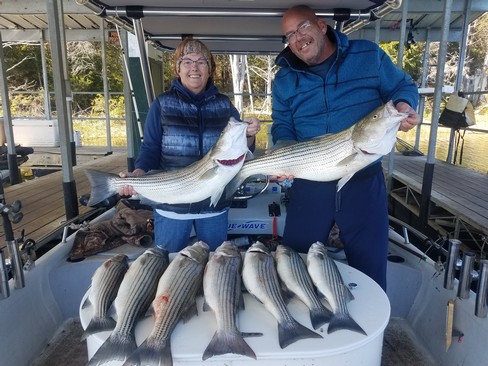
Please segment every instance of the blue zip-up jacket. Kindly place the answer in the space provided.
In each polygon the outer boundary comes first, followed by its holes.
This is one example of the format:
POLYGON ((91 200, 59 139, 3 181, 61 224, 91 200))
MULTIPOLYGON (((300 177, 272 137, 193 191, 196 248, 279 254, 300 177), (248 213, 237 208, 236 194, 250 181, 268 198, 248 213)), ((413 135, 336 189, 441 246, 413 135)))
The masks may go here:
POLYGON ((379 106, 391 100, 396 104, 401 101, 408 103, 415 110, 418 103, 418 90, 411 77, 395 65, 384 51, 375 43, 364 40, 349 40, 345 34, 337 32, 329 26, 326 34, 337 46, 336 57, 330 67, 325 80, 319 75, 309 72, 306 64, 293 54, 288 46, 276 57, 276 64, 281 67, 275 77, 272 92, 273 103, 272 114, 273 124, 271 130, 273 141, 286 140, 302 141, 328 133, 336 133, 348 128, 379 106))
MULTIPOLYGON (((172 170, 187 166, 203 157, 216 142, 231 116, 240 120, 239 113, 227 96, 220 94, 210 78, 205 89, 202 93, 196 95, 185 89, 177 77, 172 83, 170 90, 158 96, 151 105, 145 122, 143 142, 135 164, 135 168, 140 168, 147 172, 151 170, 172 170)), ((181 213, 219 212, 231 203, 223 200, 215 207, 209 207, 209 199, 199 203, 188 205, 161 205, 156 208, 181 213)))

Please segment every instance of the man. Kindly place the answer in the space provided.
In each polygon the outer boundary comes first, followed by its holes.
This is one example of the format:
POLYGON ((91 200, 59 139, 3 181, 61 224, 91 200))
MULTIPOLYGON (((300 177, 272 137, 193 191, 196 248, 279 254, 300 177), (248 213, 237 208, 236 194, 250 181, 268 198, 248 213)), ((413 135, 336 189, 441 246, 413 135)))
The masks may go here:
MULTIPOLYGON (((287 9, 282 19, 283 39, 289 45, 277 57, 276 64, 281 67, 275 78, 273 88, 272 127, 271 131, 274 143, 278 146, 291 140, 302 141, 328 133, 335 133, 348 128, 379 106, 392 99, 399 112, 408 112, 408 116, 401 124, 400 130, 407 131, 417 125, 420 119, 415 110, 418 102, 418 90, 410 76, 395 66, 387 55, 375 44, 366 40, 349 41, 346 35, 335 31, 316 15, 309 7, 301 5, 287 9)), ((377 161, 357 173, 340 191, 336 192, 336 182, 315 182, 296 178, 290 190, 283 244, 293 247, 301 252, 307 252, 311 244, 316 241, 326 242, 330 230, 335 221, 339 227, 346 256, 349 264, 373 278, 382 288, 386 290, 386 273, 388 234, 387 196, 381 162, 377 161)))

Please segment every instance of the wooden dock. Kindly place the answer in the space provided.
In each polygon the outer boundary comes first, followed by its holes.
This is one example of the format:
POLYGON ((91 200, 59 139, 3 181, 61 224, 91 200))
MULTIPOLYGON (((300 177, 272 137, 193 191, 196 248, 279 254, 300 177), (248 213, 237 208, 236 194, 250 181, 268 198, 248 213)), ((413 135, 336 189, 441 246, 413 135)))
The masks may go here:
MULTIPOLYGON (((25 230, 25 237, 38 241, 53 231, 66 221, 62 181, 63 183, 62 171, 56 172, 15 185, 4 188, 6 204, 11 204, 15 200, 20 200, 22 204, 23 219, 18 224, 13 224, 14 234, 17 239, 20 235, 21 229, 25 230)), ((106 155, 96 150, 90 149, 89 153, 85 148, 83 163, 72 168, 78 197, 90 192, 90 185, 84 173, 86 167, 108 172, 117 173, 128 169, 126 155, 122 150, 115 151, 110 155, 106 155)), ((4 237, 3 226, 0 226, 0 249, 6 246, 4 237)), ((93 208, 79 205, 79 214, 88 213, 93 208)), ((45 149, 44 153, 50 153, 45 149)))
MULTIPOLYGON (((430 214, 428 220, 431 227, 444 234, 449 232, 451 237, 459 237, 460 232, 466 232, 475 241, 483 236, 488 236, 488 175, 475 172, 466 168, 436 160, 432 185, 430 214)), ((420 193, 422 192, 422 182, 426 160, 426 156, 410 156, 395 154, 392 189, 390 195, 394 200, 403 205, 415 216, 419 216, 420 193)), ((385 158, 384 164, 385 170, 388 158, 385 158)))

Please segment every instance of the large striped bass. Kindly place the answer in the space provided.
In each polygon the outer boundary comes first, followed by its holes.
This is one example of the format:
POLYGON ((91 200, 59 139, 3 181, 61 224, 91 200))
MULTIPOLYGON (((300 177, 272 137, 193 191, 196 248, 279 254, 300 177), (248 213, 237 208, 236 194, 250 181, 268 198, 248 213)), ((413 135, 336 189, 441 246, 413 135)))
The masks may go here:
POLYGON ((277 273, 286 289, 303 302, 308 307, 313 328, 317 329, 322 325, 329 322, 332 314, 321 302, 317 295, 312 281, 308 273, 306 264, 298 252, 289 247, 279 244, 275 252, 277 273))
POLYGON ((231 353, 243 355, 256 359, 255 353, 245 341, 237 327, 237 315, 239 307, 243 302, 241 287, 241 279, 242 259, 241 254, 237 247, 231 241, 225 241, 216 250, 210 259, 206 266, 203 280, 204 296, 204 311, 210 309, 214 312, 216 319, 217 329, 211 341, 205 350, 202 359, 205 360, 213 356, 222 354, 231 353))
POLYGON ((82 306, 82 309, 90 305, 94 307, 94 314, 83 334, 82 339, 84 339, 91 334, 107 330, 112 330, 116 324, 115 320, 107 314, 109 308, 116 296, 120 285, 128 268, 128 257, 124 254, 117 254, 105 261, 101 266, 97 268, 92 277, 88 298, 82 306))
POLYGON ((87 365, 90 366, 100 365, 111 360, 125 360, 137 347, 134 332, 135 325, 140 318, 145 314, 155 296, 158 280, 168 266, 169 260, 168 253, 166 250, 155 247, 147 250, 134 261, 130 266, 123 279, 114 302, 117 315, 117 322, 115 327, 108 339, 106 340, 89 361, 87 365))
POLYGON ((330 257, 324 243, 317 242, 312 244, 307 255, 307 266, 309 274, 321 297, 325 299, 330 306, 333 313, 332 319, 330 321, 327 332, 329 334, 337 330, 346 329, 367 335, 366 333, 356 322, 350 315, 347 306, 347 302, 354 299, 354 297, 347 286, 346 286, 334 260, 330 257))
POLYGON ((158 204, 175 204, 200 202, 210 197, 210 204, 215 206, 219 200, 226 185, 238 172, 242 166, 248 151, 246 135, 247 122, 240 122, 231 117, 227 125, 216 143, 203 158, 184 168, 145 175, 138 177, 130 177, 122 178, 117 175, 89 169, 84 170, 91 184, 90 198, 87 204, 92 206, 119 192, 120 188, 126 185, 132 186, 141 198, 141 201, 154 206, 158 204))
POLYGON ((279 280, 275 266, 275 262, 268 248, 262 243, 257 240, 247 251, 244 260, 242 275, 243 282, 248 292, 256 298, 275 318, 278 322, 278 335, 280 348, 284 348, 293 343, 299 340, 307 338, 321 338, 323 337, 297 322, 288 311, 282 294, 279 280))
POLYGON ((169 366, 173 365, 171 349, 170 336, 180 319, 187 320, 193 315, 197 314, 196 301, 197 292, 202 286, 204 268, 208 260, 209 248, 206 243, 199 241, 181 250, 170 263, 167 269, 161 277, 157 286, 157 292, 152 305, 155 316, 155 323, 149 336, 125 362, 123 366, 136 365, 162 365, 169 366))
POLYGON ((372 112, 347 130, 333 134, 329 134, 306 141, 292 144, 276 149, 271 153, 245 162, 239 174, 228 184, 227 195, 232 195, 247 178, 254 175, 281 176, 290 176, 315 181, 330 181, 339 180, 337 187, 339 191, 355 173, 391 151, 396 141, 396 135, 402 120, 406 118, 409 114, 398 112, 391 101, 372 112))

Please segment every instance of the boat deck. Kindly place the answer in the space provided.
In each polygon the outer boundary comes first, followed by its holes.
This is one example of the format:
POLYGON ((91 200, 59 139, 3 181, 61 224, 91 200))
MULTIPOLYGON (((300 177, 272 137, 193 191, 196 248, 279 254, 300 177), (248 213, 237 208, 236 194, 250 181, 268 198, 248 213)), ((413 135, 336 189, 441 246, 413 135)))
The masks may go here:
MULTIPOLYGON (((66 221, 62 184, 63 180, 62 171, 56 172, 15 185, 4 188, 6 204, 11 204, 15 200, 20 200, 22 204, 23 219, 18 223, 12 225, 15 237, 19 238, 21 230, 25 230, 25 239, 31 238, 37 242, 41 239, 47 237, 66 221)), ((72 168, 78 196, 89 193, 90 186, 83 169, 91 168, 107 172, 117 173, 121 171, 127 170, 127 161, 125 152, 120 149, 107 156, 100 148, 77 148, 77 165, 72 168)), ((51 160, 51 156, 59 153, 59 149, 42 149, 39 154, 45 156, 47 160, 51 160)), ((0 249, 6 246, 4 237, 3 226, 0 226, 0 249)), ((79 215, 84 214, 94 209, 79 204, 79 215)), ((54 169, 53 164, 47 164, 43 167, 54 169)), ((36 168, 44 168, 37 164, 36 168)))
MULTIPOLYGON (((383 345, 381 366, 415 365, 416 366, 437 366, 432 356, 419 341, 411 328, 406 321, 400 318, 392 318, 385 330, 383 345)), ((82 366, 88 362, 86 340, 80 341, 83 330, 79 320, 72 319, 67 322, 62 330, 50 343, 44 352, 33 362, 31 366, 42 366, 61 365, 82 366)))
MULTIPOLYGON (((463 167, 450 164, 437 160, 435 164, 432 184, 431 203, 429 218, 429 225, 437 231, 443 234, 450 233, 452 237, 458 237, 460 232, 467 232, 474 239, 488 235, 488 174, 482 174, 463 167)), ((400 154, 395 154, 394 161, 393 181, 391 195, 394 200, 407 208, 417 219, 419 215, 420 199, 426 156, 408 156, 400 154)), ((386 158, 384 164, 385 170, 388 163, 386 158)))

